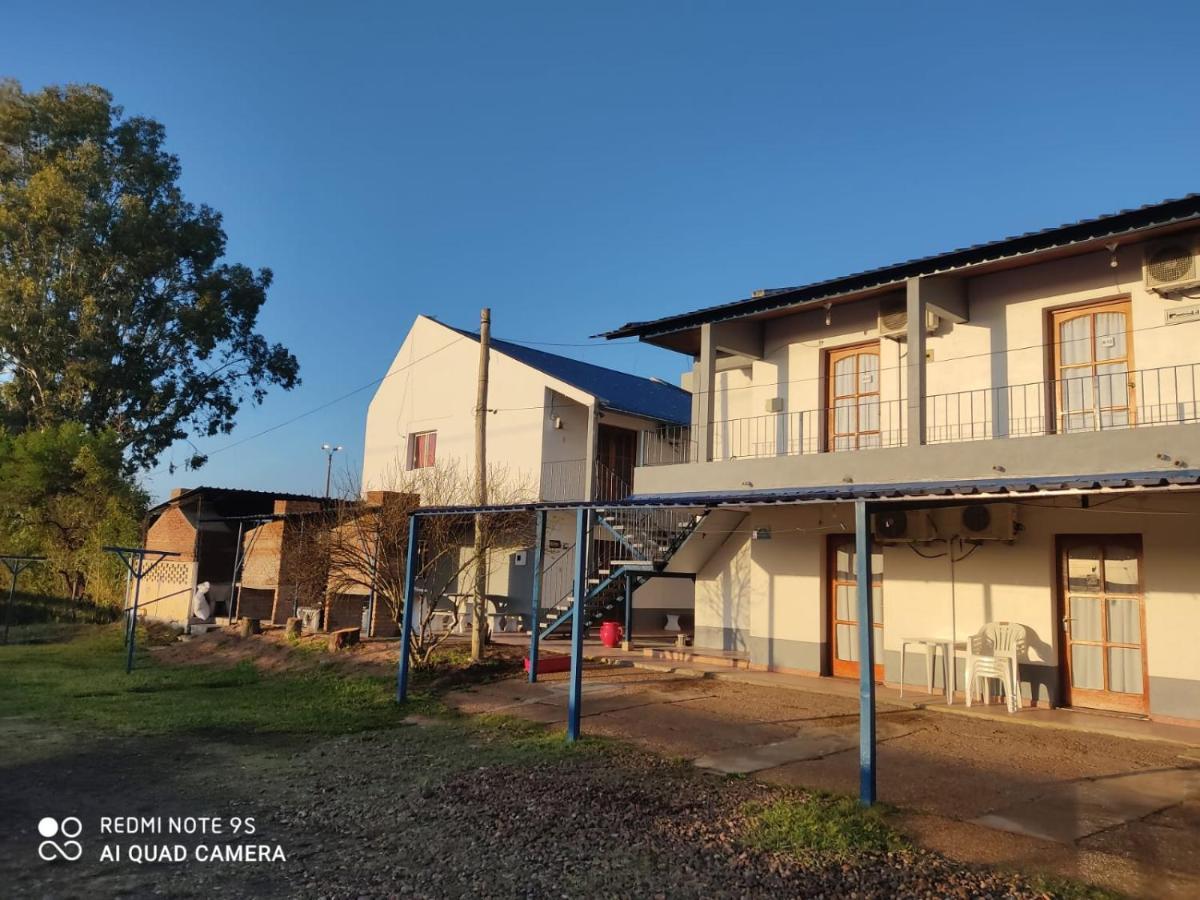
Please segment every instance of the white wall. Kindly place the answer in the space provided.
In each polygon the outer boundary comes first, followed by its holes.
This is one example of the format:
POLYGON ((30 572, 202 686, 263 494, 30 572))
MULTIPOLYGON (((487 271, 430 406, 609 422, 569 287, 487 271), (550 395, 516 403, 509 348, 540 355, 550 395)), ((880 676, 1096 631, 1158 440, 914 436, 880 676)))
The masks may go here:
MULTIPOLYGON (((1200 532, 1200 496, 1184 495, 1094 500, 1091 509, 1080 509, 1078 499, 1040 499, 1018 504, 1017 516, 1024 527, 1013 545, 987 541, 952 568, 948 558, 923 559, 907 544, 883 546, 883 648, 896 654, 907 637, 966 637, 993 620, 1023 623, 1030 631, 1029 663, 1058 666, 1059 627, 1056 610, 1055 535, 1133 533, 1142 535, 1148 672, 1150 677, 1200 681, 1200 656, 1194 643, 1200 631, 1200 565, 1197 561, 1195 535, 1200 532)), ((696 634, 713 638, 717 629, 741 631, 737 649, 748 650, 754 638, 805 643, 827 642, 827 576, 825 559, 827 534, 853 532, 851 505, 757 508, 696 576, 696 634), (770 527, 771 540, 750 540, 749 529, 770 527)), ((945 553, 944 543, 917 546, 926 555, 945 553)), ((909 680, 919 673, 923 660, 917 655, 909 680)))

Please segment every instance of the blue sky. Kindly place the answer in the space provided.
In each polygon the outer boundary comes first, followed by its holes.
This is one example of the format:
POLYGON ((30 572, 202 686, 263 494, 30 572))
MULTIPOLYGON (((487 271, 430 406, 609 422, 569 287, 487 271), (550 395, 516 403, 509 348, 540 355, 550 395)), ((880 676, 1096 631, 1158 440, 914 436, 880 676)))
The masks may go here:
MULTIPOLYGON (((512 340, 576 343, 615 325, 747 296, 755 288, 801 283, 1200 190, 1195 163, 1200 121, 1193 59, 1200 9, 1195 4, 1039 3, 591 3, 573 2, 309 4, 208 2, 202 4, 66 2, 9 6, 0 35, 0 71, 31 87, 73 81, 102 83, 129 111, 161 119, 183 166, 186 193, 224 212, 231 259, 273 269, 277 279, 260 325, 299 356, 304 384, 243 412, 233 436, 197 442, 212 461, 197 473, 149 472, 146 485, 159 497, 175 482, 315 492, 322 486, 324 440, 346 445, 338 465, 358 466, 369 388, 257 439, 248 437, 336 399, 383 374, 413 318, 422 311, 470 327, 484 304, 492 306, 495 335, 512 340)), ((629 344, 557 348, 599 364, 675 379, 685 361, 661 350, 629 344)))

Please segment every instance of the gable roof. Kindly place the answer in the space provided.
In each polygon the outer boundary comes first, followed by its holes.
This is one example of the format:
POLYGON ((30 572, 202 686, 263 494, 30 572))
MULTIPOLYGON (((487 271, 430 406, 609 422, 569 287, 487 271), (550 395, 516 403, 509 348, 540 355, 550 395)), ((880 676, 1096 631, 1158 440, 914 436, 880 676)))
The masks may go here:
POLYGON ((761 295, 647 321, 631 322, 600 336, 610 339, 633 336, 647 339, 697 328, 702 324, 728 320, 784 308, 817 304, 840 295, 901 284, 908 278, 932 275, 1038 252, 1059 249, 1121 236, 1134 232, 1200 220, 1200 194, 1193 193, 1179 198, 970 246, 813 283, 764 291, 761 295))
MULTIPOLYGON (((490 344, 492 349, 545 374, 594 396, 601 407, 614 411, 643 417, 666 423, 685 425, 690 422, 691 393, 664 381, 637 376, 491 337, 490 344)), ((439 323, 457 333, 474 341, 480 340, 478 333, 439 323)))

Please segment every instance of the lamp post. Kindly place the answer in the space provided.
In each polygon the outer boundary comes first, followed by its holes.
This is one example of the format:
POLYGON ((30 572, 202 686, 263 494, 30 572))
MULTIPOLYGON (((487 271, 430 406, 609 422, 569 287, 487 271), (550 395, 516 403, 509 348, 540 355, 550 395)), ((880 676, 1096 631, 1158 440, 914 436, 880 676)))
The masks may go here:
POLYGON ((332 461, 334 453, 344 450, 342 445, 332 445, 328 443, 323 443, 320 448, 326 453, 327 459, 325 486, 325 490, 324 494, 327 499, 330 495, 331 477, 332 461))

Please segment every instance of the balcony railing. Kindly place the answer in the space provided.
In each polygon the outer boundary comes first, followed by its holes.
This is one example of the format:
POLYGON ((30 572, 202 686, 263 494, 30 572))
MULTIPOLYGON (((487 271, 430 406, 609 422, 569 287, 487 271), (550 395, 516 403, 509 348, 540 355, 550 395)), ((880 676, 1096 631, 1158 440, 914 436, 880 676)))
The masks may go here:
MULTIPOLYGON (((1121 429, 1200 422, 1200 363, 1123 372, 1115 371, 1037 382, 932 395, 926 398, 926 443, 931 444, 1121 429)), ((906 439, 905 401, 861 398, 856 406, 724 420, 713 422, 713 460, 790 456, 902 446, 906 439)), ((642 433, 639 465, 654 466, 698 461, 700 456, 696 430, 685 426, 668 426, 642 433)))
MULTIPOLYGON (((542 501, 581 501, 589 499, 584 490, 587 480, 587 460, 579 459, 543 463, 540 486, 540 493, 542 501)), ((613 501, 625 498, 631 493, 630 481, 603 463, 597 461, 593 468, 593 488, 590 499, 601 501, 613 501)))
POLYGON ((1200 364, 1082 375, 1051 381, 979 389, 927 397, 926 442, 931 444, 1079 432, 1117 430, 1149 426, 1194 423, 1200 421, 1200 364))

